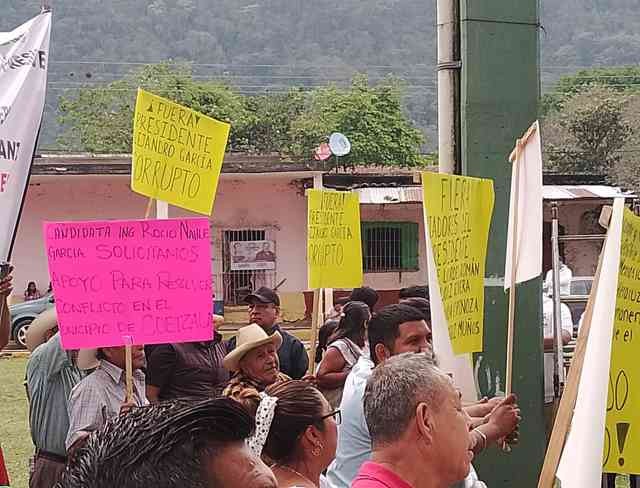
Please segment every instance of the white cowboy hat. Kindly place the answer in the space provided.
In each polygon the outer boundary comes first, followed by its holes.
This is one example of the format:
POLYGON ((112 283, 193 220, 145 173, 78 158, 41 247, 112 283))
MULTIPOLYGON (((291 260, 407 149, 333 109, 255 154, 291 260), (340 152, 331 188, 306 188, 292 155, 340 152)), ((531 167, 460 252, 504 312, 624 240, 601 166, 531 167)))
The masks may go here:
POLYGON ((230 371, 235 371, 239 370, 239 363, 244 356, 250 351, 265 344, 272 342, 278 350, 282 344, 282 336, 277 331, 270 336, 257 324, 252 324, 239 329, 236 342, 236 348, 225 356, 223 360, 223 366, 230 371))
POLYGON ((52 307, 39 314, 30 324, 26 334, 26 345, 29 351, 33 352, 37 347, 45 342, 47 333, 51 331, 58 326, 57 315, 55 307, 52 307))

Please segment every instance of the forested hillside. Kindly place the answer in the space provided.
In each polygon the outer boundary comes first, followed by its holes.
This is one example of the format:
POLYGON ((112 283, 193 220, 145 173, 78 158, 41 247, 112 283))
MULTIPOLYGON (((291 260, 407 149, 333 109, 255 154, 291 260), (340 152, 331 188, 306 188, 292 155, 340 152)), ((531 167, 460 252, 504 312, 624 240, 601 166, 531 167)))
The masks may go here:
MULTIPOLYGON (((49 96, 43 145, 53 146, 58 129, 54 122, 58 96, 65 90, 115 80, 143 63, 172 60, 193 62, 196 77, 223 79, 243 93, 281 92, 290 86, 316 86, 334 82, 344 84, 357 72, 367 73, 373 82, 391 73, 405 80, 406 109, 412 121, 426 132, 428 148, 433 149, 435 144, 435 69, 436 53, 435 0, 81 0, 51 0, 54 10, 53 45, 51 59, 49 96)), ((542 0, 542 23, 545 31, 541 33, 543 89, 547 89, 561 75, 588 66, 640 63, 640 10, 636 0, 542 0)), ((9 30, 38 12, 40 2, 33 0, 4 0, 0 10, 0 30, 9 30)))

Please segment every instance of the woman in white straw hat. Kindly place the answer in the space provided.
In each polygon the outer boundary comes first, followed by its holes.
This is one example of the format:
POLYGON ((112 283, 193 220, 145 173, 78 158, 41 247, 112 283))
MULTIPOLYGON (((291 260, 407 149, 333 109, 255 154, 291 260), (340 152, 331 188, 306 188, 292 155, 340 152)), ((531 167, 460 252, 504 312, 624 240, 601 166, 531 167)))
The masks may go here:
POLYGON ((288 376, 280 372, 279 367, 278 350, 282 344, 282 337, 278 331, 269 336, 258 324, 252 324, 238 330, 237 347, 224 357, 223 366, 234 374, 224 390, 223 395, 239 400, 245 400, 254 396, 256 408, 260 400, 259 394, 268 386, 280 382, 290 380, 288 376))

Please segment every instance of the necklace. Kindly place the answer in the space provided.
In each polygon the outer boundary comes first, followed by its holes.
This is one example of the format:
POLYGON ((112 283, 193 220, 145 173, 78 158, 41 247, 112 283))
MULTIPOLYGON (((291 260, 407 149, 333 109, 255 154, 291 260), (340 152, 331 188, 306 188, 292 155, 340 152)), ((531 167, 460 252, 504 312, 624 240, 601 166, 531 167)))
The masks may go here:
POLYGON ((317 486, 310 479, 297 471, 293 469, 288 466, 279 464, 274 464, 271 469, 278 467, 296 475, 304 480, 308 481, 310 483, 314 486, 317 486))

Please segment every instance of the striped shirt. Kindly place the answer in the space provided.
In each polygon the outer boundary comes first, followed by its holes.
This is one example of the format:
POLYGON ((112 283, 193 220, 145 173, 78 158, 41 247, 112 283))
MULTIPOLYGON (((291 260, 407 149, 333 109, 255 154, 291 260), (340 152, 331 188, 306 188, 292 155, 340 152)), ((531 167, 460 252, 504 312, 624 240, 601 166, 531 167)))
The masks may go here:
MULTIPOLYGON (((121 406, 126 400, 126 371, 103 359, 98 368, 73 388, 69 401, 69 409, 70 425, 68 434, 65 442, 67 450, 75 443, 93 431, 98 430, 110 419, 119 415, 121 406)), ((145 387, 145 377, 141 370, 134 370, 133 375, 134 402, 140 407, 148 404, 145 387)))

